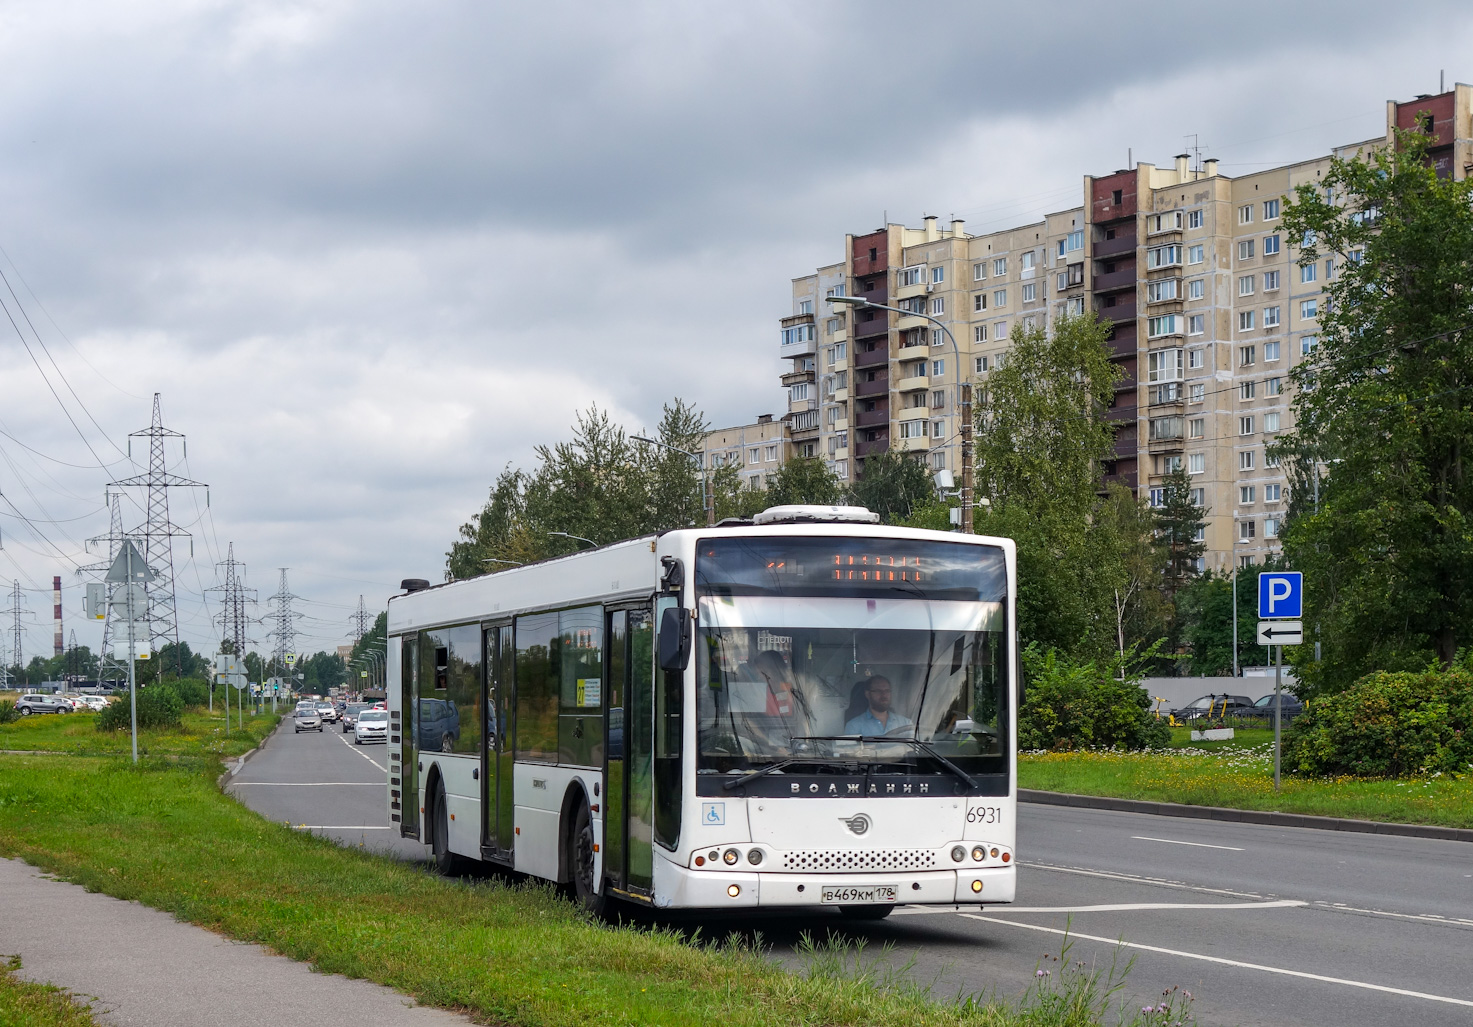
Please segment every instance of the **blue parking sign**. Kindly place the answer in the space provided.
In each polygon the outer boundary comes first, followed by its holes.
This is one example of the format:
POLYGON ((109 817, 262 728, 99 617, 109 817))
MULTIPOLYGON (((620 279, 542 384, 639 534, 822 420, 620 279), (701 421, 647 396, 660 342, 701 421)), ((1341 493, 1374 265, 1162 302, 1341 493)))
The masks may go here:
POLYGON ((1283 571, 1279 572, 1262 572, 1259 576, 1259 595, 1258 614, 1261 619, 1282 618, 1300 618, 1302 614, 1302 572, 1283 571))

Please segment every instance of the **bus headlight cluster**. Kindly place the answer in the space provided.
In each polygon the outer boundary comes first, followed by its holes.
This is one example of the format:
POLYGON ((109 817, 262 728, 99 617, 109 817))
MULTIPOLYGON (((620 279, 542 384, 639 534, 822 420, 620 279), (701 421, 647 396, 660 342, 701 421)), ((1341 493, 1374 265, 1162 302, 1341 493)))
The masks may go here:
POLYGON ((723 865, 727 867, 739 867, 743 860, 752 867, 762 866, 766 859, 766 853, 761 847, 743 848, 732 846, 723 850, 715 848, 694 854, 691 862, 694 867, 699 868, 709 867, 714 868, 723 865))
POLYGON ((723 862, 728 865, 734 865, 740 860, 740 854, 738 850, 734 848, 728 848, 722 855, 723 862))
POLYGON ((971 861, 979 863, 984 862, 989 859, 1000 859, 1005 863, 1010 862, 1011 854, 994 846, 989 847, 985 844, 976 844, 968 852, 964 845, 955 845, 950 850, 951 859, 958 863, 963 862, 970 854, 971 861))

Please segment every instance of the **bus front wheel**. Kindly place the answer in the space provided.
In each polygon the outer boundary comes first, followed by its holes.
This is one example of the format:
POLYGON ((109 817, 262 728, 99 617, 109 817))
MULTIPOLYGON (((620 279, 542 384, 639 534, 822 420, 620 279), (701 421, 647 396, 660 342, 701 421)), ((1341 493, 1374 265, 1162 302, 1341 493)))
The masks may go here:
POLYGON ((454 876, 464 872, 466 860, 450 850, 448 835, 449 814, 443 784, 436 782, 430 807, 432 813, 430 829, 432 856, 435 867, 440 874, 447 876, 454 876))
POLYGON ((595 844, 590 811, 586 800, 577 804, 569 844, 568 863, 575 895, 580 905, 596 916, 604 916, 608 907, 608 897, 595 891, 595 844))

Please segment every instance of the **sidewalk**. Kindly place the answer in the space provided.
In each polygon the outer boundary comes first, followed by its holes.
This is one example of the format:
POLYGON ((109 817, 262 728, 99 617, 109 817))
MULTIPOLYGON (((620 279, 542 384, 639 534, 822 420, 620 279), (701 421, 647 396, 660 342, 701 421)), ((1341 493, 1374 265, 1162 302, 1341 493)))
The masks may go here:
POLYGON ((97 998, 92 1011, 100 1023, 144 1027, 300 1027, 431 1027, 468 1024, 472 1021, 445 1011, 415 1006, 412 999, 377 984, 311 972, 309 966, 174 920, 169 914, 46 878, 34 868, 17 860, 0 859, 0 956, 19 955, 23 961, 22 978, 61 986, 84 998, 97 998))

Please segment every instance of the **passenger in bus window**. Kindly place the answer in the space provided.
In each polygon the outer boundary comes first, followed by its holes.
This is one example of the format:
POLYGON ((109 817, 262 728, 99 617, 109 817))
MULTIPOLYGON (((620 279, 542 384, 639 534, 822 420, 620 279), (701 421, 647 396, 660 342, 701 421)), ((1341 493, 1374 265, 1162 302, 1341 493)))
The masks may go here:
POLYGON ((866 682, 864 693, 868 707, 845 724, 845 733, 869 736, 883 736, 889 734, 896 734, 913 725, 912 721, 892 709, 893 687, 889 679, 880 675, 875 675, 866 682))

